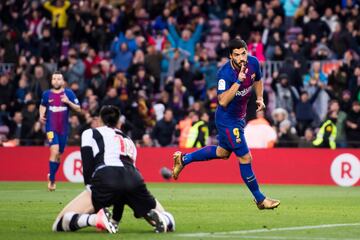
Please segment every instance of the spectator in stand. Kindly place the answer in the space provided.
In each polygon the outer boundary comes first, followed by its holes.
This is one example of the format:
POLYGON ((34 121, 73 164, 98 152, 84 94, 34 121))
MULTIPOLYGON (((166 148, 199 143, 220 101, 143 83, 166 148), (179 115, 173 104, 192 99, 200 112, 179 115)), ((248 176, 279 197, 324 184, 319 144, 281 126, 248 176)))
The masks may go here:
POLYGON ((168 63, 168 69, 167 76, 175 77, 174 76, 176 71, 178 71, 181 67, 181 63, 191 55, 186 51, 180 48, 170 48, 172 49, 167 49, 163 51, 163 55, 162 56, 167 59, 168 63))
POLYGON ((198 116, 194 111, 190 111, 185 117, 184 119, 180 120, 179 121, 176 127, 176 129, 179 133, 179 138, 178 140, 179 144, 179 148, 185 148, 186 146, 186 141, 187 141, 190 129, 193 123, 194 122, 198 121, 198 116))
POLYGON ((9 139, 15 139, 17 143, 22 145, 23 144, 21 140, 25 139, 26 133, 28 130, 29 129, 25 129, 25 127, 23 123, 23 116, 21 112, 15 112, 14 116, 13 116, 12 120, 9 125, 10 125, 9 139))
POLYGON ((148 72, 155 78, 155 82, 154 86, 155 92, 159 92, 160 88, 161 67, 162 56, 161 51, 162 50, 157 50, 154 45, 149 45, 147 48, 147 54, 145 55, 144 64, 145 65, 148 72))
POLYGON ((155 124, 152 114, 150 111, 150 106, 151 106, 146 96, 145 92, 141 90, 136 97, 137 98, 133 100, 130 105, 130 109, 128 109, 129 122, 131 122, 132 126, 131 133, 132 139, 136 140, 137 141, 141 140, 143 135, 147 132, 147 129, 151 129, 155 124))
POLYGON ((351 112, 352 104, 352 95, 350 91, 348 90, 344 90, 346 91, 343 91, 340 97, 340 101, 339 102, 341 111, 348 113, 350 110, 351 112))
POLYGON ((289 80, 287 74, 281 74, 277 79, 272 81, 272 87, 274 91, 276 94, 276 107, 285 109, 288 112, 292 113, 294 110, 294 98, 299 99, 298 93, 295 87, 289 84, 289 80))
MULTIPOLYGON (((9 126, 8 120, 9 122, 7 114, 1 109, 0 110, 0 146, 4 146, 2 144, 8 140, 8 137, 7 139, 10 130, 9 129, 8 124, 9 126)), ((3 106, 5 105, 0 105, 3 106)))
MULTIPOLYGON (((227 58, 229 53, 228 52, 228 45, 230 40, 230 36, 229 32, 225 32, 227 31, 223 32, 222 31, 221 40, 218 44, 216 48, 217 59, 219 60, 223 57, 225 57, 227 58)), ((251 49, 250 47, 251 43, 249 46, 249 49, 251 49)))
POLYGON ((291 0, 289 1, 285 0, 281 0, 281 2, 283 5, 285 13, 285 24, 287 29, 293 26, 294 24, 294 16, 296 11, 300 4, 301 0, 291 0))
POLYGON ((5 74, 1 74, 0 77, 0 106, 5 105, 5 107, 8 111, 10 107, 10 106, 13 101, 12 96, 12 90, 13 92, 12 86, 9 81, 10 79, 9 75, 5 74))
POLYGON ((275 46, 273 58, 272 60, 275 61, 283 61, 285 58, 285 48, 280 44, 276 44, 275 46))
POLYGON ((192 36, 192 32, 188 29, 184 29, 181 34, 181 38, 178 34, 175 28, 175 19, 171 16, 168 21, 168 27, 169 31, 168 40, 170 41, 173 48, 179 48, 183 50, 188 52, 189 54, 188 58, 190 62, 194 62, 195 51, 195 47, 196 43, 200 40, 203 27, 204 23, 204 19, 203 18, 199 18, 198 20, 198 24, 195 31, 192 36))
POLYGON ((162 14, 156 17, 153 24, 153 28, 156 30, 160 30, 161 31, 167 28, 168 26, 167 20, 169 17, 171 12, 169 8, 164 8, 164 11, 163 9, 162 14))
POLYGON ((39 113, 37 108, 36 106, 36 102, 32 100, 29 101, 25 103, 27 104, 23 107, 22 112, 22 118, 23 116, 22 124, 25 130, 27 130, 32 129, 32 128, 39 117, 39 113))
POLYGON ((142 138, 142 140, 140 144, 140 147, 155 147, 155 145, 150 135, 148 134, 144 134, 142 138))
POLYGON ((349 85, 348 82, 348 78, 346 73, 339 68, 334 68, 331 72, 328 78, 329 81, 327 89, 333 94, 335 98, 341 98, 341 95, 346 88, 347 90, 349 85))
POLYGON ((68 137, 68 145, 71 146, 78 146, 80 145, 81 133, 81 126, 79 118, 77 115, 72 115, 70 118, 68 132, 69 130, 68 137))
POLYGON ((313 143, 314 137, 314 133, 312 129, 311 128, 307 128, 305 131, 304 136, 300 137, 299 141, 298 148, 312 148, 314 147, 312 141, 313 143))
POLYGON ((181 68, 175 73, 175 78, 180 78, 183 84, 186 88, 189 94, 189 95, 193 97, 194 91, 194 87, 193 83, 195 76, 194 72, 192 71, 190 63, 188 60, 184 60, 181 64, 181 68))
POLYGON ((265 118, 265 114, 263 110, 256 112, 256 115, 257 118, 248 122, 244 130, 245 132, 245 136, 249 148, 273 148, 277 139, 277 134, 274 128, 270 126, 270 124, 265 118))
POLYGON ((301 74, 301 66, 298 60, 290 57, 286 57, 282 65, 279 70, 279 74, 286 74, 288 77, 289 83, 290 85, 295 87, 298 92, 301 92, 301 90, 303 87, 303 82, 301 74))
POLYGON ((300 97, 301 98, 296 98, 295 107, 295 115, 297 124, 296 125, 299 136, 303 136, 306 129, 313 126, 314 119, 315 121, 316 119, 316 115, 313 108, 313 104, 317 98, 319 93, 321 90, 321 88, 318 88, 314 94, 313 94, 310 99, 308 92, 306 91, 302 91, 300 97))
POLYGON ((205 49, 203 49, 200 54, 199 62, 199 66, 198 70, 204 75, 205 80, 205 84, 206 90, 213 86, 217 84, 216 80, 216 75, 218 71, 218 62, 213 60, 209 55, 207 50, 205 49))
POLYGON ((319 120, 322 121, 326 116, 328 108, 328 102, 330 99, 329 95, 327 93, 324 89, 326 87, 327 83, 327 79, 326 75, 322 72, 320 62, 317 61, 312 63, 312 69, 309 74, 304 77, 304 90, 306 90, 309 94, 311 99, 313 93, 314 95, 317 90, 318 87, 322 88, 322 89, 319 94, 313 105, 314 109, 317 109, 316 113, 319 120))
POLYGON ((354 148, 359 148, 360 146, 360 104, 357 100, 352 103, 352 108, 350 112, 348 113, 346 123, 346 132, 347 136, 348 146, 354 148))
POLYGON ((333 13, 333 9, 331 7, 327 7, 325 10, 324 14, 321 18, 321 20, 325 22, 328 26, 331 31, 331 33, 334 33, 336 29, 336 24, 337 24, 339 20, 337 15, 333 13))
POLYGON ((50 62, 55 59, 58 59, 59 54, 58 43, 54 38, 54 37, 51 33, 50 29, 46 27, 47 28, 44 28, 42 33, 42 37, 39 41, 38 46, 39 55, 43 60, 45 62, 50 62))
POLYGON ((28 34, 35 39, 40 39, 43 37, 42 32, 44 26, 46 22, 47 21, 45 17, 43 17, 41 12, 37 9, 32 11, 31 16, 28 20, 27 22, 28 26, 29 29, 28 34))
POLYGON ((136 96, 136 95, 140 90, 144 91, 147 97, 152 98, 153 96, 154 90, 155 78, 151 75, 147 73, 145 67, 143 66, 139 66, 136 72, 136 75, 133 75, 130 87, 132 96, 136 96))
POLYGON ((284 120, 280 123, 279 127, 278 138, 276 145, 276 147, 296 148, 299 140, 297 135, 293 128, 291 126, 291 122, 288 120, 284 120))
POLYGON ((281 108, 275 108, 271 114, 272 119, 273 123, 273 125, 277 133, 279 132, 280 124, 281 122, 285 120, 289 120, 289 115, 287 111, 285 109, 281 108))
POLYGON ((131 65, 129 67, 127 71, 128 75, 132 75, 130 76, 136 75, 137 71, 138 71, 139 67, 143 67, 145 63, 145 55, 142 49, 137 49, 139 50, 136 50, 134 55, 132 59, 131 65))
POLYGON ((6 25, 5 24, 2 28, 2 34, 0 35, 1 57, 2 61, 6 63, 16 63, 18 56, 16 49, 17 48, 16 43, 19 39, 16 39, 16 33, 12 30, 6 25))
POLYGON ((30 78, 29 87, 30 91, 33 95, 36 101, 39 101, 43 92, 43 91, 47 90, 50 86, 49 77, 49 72, 45 65, 42 63, 42 59, 37 59, 33 56, 30 60, 30 66, 28 67, 27 74, 28 74, 30 78))
POLYGON ((23 104, 25 101, 25 97, 26 95, 29 91, 28 80, 28 76, 24 73, 22 73, 19 80, 18 85, 18 87, 15 92, 15 96, 16 100, 19 104, 23 104))
POLYGON ((336 144, 338 148, 343 148, 347 147, 346 132, 346 124, 347 114, 343 111, 341 111, 339 103, 339 101, 335 99, 334 99, 330 101, 329 106, 329 111, 334 112, 336 112, 337 117, 336 122, 337 133, 336 138, 336 144))
POLYGON ((266 59, 271 60, 273 60, 276 46, 282 46, 283 39, 285 34, 283 23, 281 16, 274 16, 274 20, 272 21, 271 25, 267 26, 265 31, 267 35, 266 34, 266 38, 268 38, 267 42, 265 43, 266 47, 265 54, 266 59))
POLYGON ((311 78, 313 78, 320 81, 321 83, 326 85, 328 83, 328 79, 324 72, 322 71, 321 67, 321 63, 318 61, 314 61, 312 64, 311 70, 310 71, 304 78, 303 82, 305 86, 309 84, 311 78))
POLYGON ((322 42, 326 41, 331 31, 328 25, 323 21, 319 18, 319 15, 317 11, 314 7, 310 7, 309 9, 309 13, 310 21, 305 24, 303 30, 304 33, 306 38, 310 38, 312 36, 310 35, 315 35, 317 40, 321 41, 322 42))
POLYGON ((327 117, 320 126, 319 130, 313 143, 314 146, 320 148, 327 148, 336 149, 336 144, 335 139, 336 141, 337 130, 336 123, 338 115, 337 112, 333 111, 329 111, 327 117))
POLYGON ((122 109, 122 104, 118 96, 117 91, 114 87, 110 87, 112 88, 109 88, 106 95, 103 100, 101 105, 103 106, 106 105, 113 105, 119 108, 120 109, 122 109))
POLYGON ((44 146, 45 142, 44 138, 45 140, 46 135, 41 126, 41 125, 40 121, 36 121, 26 136, 25 143, 26 145, 37 146, 44 146))
POLYGON ((102 73, 101 72, 101 66, 98 64, 91 66, 91 78, 90 78, 88 83, 88 87, 92 89, 97 96, 104 96, 106 91, 106 81, 102 73))
POLYGON ((79 54, 75 48, 71 48, 68 53, 68 61, 69 63, 66 69, 65 76, 65 78, 70 86, 72 83, 76 83, 79 85, 80 91, 82 94, 85 90, 85 65, 81 59, 79 58, 79 54))
POLYGON ((164 147, 166 146, 170 146, 173 144, 173 140, 174 136, 176 123, 174 119, 173 118, 173 113, 171 109, 166 109, 164 115, 163 119, 162 119, 156 123, 151 134, 152 139, 155 140, 155 145, 164 147))
MULTIPOLYGON (((126 106, 131 97, 131 90, 129 84, 129 80, 126 78, 125 73, 119 72, 114 75, 116 76, 111 77, 109 82, 108 87, 114 87, 117 91, 117 93, 121 102, 123 107, 127 107, 126 106)), ((122 112, 125 112, 125 109, 121 109, 122 112)))
POLYGON ((194 122, 193 123, 189 131, 189 134, 186 142, 186 146, 187 148, 191 148, 195 147, 196 148, 200 148, 205 146, 208 144, 209 136, 209 129, 208 125, 209 121, 209 116, 206 112, 202 112, 204 113, 201 113, 200 118, 198 121, 194 122))
POLYGON ((238 14, 235 18, 234 25, 237 26, 241 26, 241 28, 236 28, 236 30, 235 31, 237 36, 239 36, 246 41, 248 41, 250 37, 251 31, 253 27, 254 17, 251 13, 251 9, 246 3, 242 3, 239 8, 238 14))
POLYGON ((114 44, 113 42, 113 48, 115 49, 119 49, 122 44, 125 42, 130 52, 135 53, 135 52, 137 49, 137 47, 134 33, 131 29, 127 29, 125 33, 125 36, 123 32, 120 32, 120 33, 117 39, 116 37, 114 44))
POLYGON ((173 110, 175 115, 175 119, 177 120, 181 119, 184 115, 185 114, 185 110, 189 107, 189 103, 188 98, 189 100, 189 95, 187 90, 185 86, 183 86, 181 79, 177 78, 175 78, 173 82, 174 83, 169 83, 166 87, 166 89, 171 91, 170 94, 170 99, 172 99, 171 103, 171 107, 173 110))
POLYGON ((44 6, 43 4, 44 8, 50 12, 52 16, 52 20, 51 23, 53 28, 57 28, 62 29, 66 28, 67 24, 68 17, 66 12, 68 8, 69 8, 71 4, 70 1, 66 0, 65 1, 61 0, 56 0, 54 5, 50 2, 52 1, 45 1, 44 6))
POLYGON ((350 83, 351 94, 353 98, 353 100, 356 100, 360 102, 360 63, 357 63, 359 64, 355 67, 354 74, 355 75, 351 76, 350 83))
POLYGON ((126 72, 130 65, 132 61, 133 56, 132 52, 128 49, 128 47, 126 43, 121 43, 123 44, 117 45, 115 43, 115 46, 121 46, 118 48, 116 48, 113 46, 111 50, 112 57, 112 61, 115 66, 116 66, 116 70, 119 71, 126 72))
POLYGON ((84 75, 86 80, 89 80, 93 76, 92 69, 93 66, 99 65, 102 60, 103 59, 99 56, 94 48, 88 48, 85 53, 83 54, 87 56, 83 59, 83 62, 85 66, 85 73, 84 75))
MULTIPOLYGON (((261 41, 261 36, 260 32, 256 32, 251 35, 250 43, 248 47, 249 49, 249 54, 256 57, 259 61, 261 63, 265 61, 266 60, 264 54, 264 47, 261 41)), ((276 53, 276 48, 275 50, 275 55, 276 53)))

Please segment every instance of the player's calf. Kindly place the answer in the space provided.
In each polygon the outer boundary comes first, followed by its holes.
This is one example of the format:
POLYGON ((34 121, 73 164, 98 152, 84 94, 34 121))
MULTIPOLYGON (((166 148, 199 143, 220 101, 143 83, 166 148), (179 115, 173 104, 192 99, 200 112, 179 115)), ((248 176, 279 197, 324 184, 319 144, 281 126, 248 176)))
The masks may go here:
POLYGON ((64 232, 71 231, 76 231, 82 228, 90 226, 95 227, 101 230, 106 230, 110 233, 117 233, 117 228, 111 221, 111 215, 107 209, 102 209, 96 214, 80 214, 73 212, 68 212, 64 214, 61 218, 56 219, 52 227, 53 232, 66 231, 64 232))

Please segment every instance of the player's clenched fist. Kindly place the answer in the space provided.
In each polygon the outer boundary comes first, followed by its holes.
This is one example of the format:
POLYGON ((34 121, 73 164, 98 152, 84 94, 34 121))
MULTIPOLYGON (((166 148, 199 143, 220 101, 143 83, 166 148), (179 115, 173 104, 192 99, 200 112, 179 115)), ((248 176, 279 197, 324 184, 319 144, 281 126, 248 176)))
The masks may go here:
POLYGON ((61 96, 61 101, 66 104, 70 102, 70 101, 66 95, 64 94, 62 95, 61 96))

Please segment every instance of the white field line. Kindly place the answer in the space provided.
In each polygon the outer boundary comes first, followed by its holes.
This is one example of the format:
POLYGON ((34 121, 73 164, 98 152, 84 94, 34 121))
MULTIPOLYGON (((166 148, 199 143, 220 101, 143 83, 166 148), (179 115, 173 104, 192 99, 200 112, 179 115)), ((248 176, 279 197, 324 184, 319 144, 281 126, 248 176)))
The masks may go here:
MULTIPOLYGON (((0 188, 0 193, 11 193, 18 192, 16 193, 33 192, 48 192, 47 188, 42 188, 44 189, 29 189, 23 190, 19 189, 7 190, 1 190, 0 188)), ((80 193, 80 192, 85 189, 56 189, 56 192, 71 192, 75 191, 80 193)))
MULTIPOLYGON (((314 226, 304 226, 290 227, 278 228, 264 229, 266 228, 247 230, 234 231, 222 232, 209 232, 191 233, 177 234, 177 236, 184 237, 220 237, 224 236, 225 237, 231 235, 242 235, 256 233, 278 232, 283 231, 292 231, 305 230, 312 229, 333 228, 341 227, 354 226, 360 226, 360 222, 356 223, 352 223, 336 224, 312 225, 314 226)), ((239 237, 241 236, 236 236, 239 237)))
POLYGON ((207 236, 207 237, 212 238, 222 238, 227 239, 231 238, 238 239, 256 239, 283 240, 359 240, 359 238, 339 238, 319 237, 299 237, 287 236, 289 237, 281 236, 259 236, 241 235, 215 235, 211 236, 207 236))

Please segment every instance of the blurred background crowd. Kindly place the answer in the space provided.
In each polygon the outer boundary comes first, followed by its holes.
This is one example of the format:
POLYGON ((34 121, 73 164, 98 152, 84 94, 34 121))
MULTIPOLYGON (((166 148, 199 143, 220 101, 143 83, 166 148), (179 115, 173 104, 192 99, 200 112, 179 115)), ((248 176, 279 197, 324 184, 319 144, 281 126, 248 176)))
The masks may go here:
POLYGON ((325 137, 337 147, 360 147, 360 29, 359 0, 266 0, 262 1, 240 0, 221 1, 217 0, 127 0, 112 1, 108 0, 57 0, 53 1, 27 0, 3 0, 0 4, 0 144, 4 146, 25 145, 46 145, 45 129, 38 120, 38 107, 43 91, 50 88, 51 72, 59 69, 64 75, 68 87, 74 91, 81 102, 82 114, 70 116, 69 145, 79 145, 82 130, 99 125, 98 110, 103 105, 112 104, 120 107, 122 128, 140 146, 166 146, 197 147, 217 142, 214 115, 217 104, 217 69, 228 60, 227 46, 230 39, 239 37, 247 42, 249 53, 257 57, 261 63, 265 88, 264 96, 267 107, 265 112, 256 113, 255 93, 248 106, 247 125, 245 131, 249 146, 256 148, 279 147, 314 147, 313 142, 325 137))

